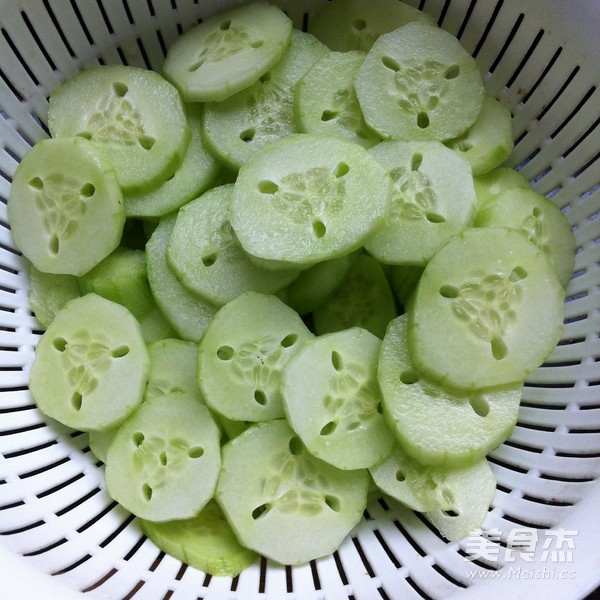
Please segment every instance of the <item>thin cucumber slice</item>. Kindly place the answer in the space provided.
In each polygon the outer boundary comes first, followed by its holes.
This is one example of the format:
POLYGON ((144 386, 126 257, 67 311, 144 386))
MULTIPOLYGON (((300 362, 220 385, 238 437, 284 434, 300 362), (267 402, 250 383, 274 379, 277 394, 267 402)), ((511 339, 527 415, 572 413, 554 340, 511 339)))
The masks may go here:
POLYGON ((242 249, 230 224, 229 219, 233 190, 233 183, 212 189, 180 209, 167 248, 167 261, 178 279, 184 287, 216 306, 222 306, 247 291, 254 291, 266 294, 274 294, 286 286, 298 276, 298 269, 268 270, 255 265, 242 249))
POLYGON ((205 105, 203 117, 203 134, 207 144, 216 157, 233 169, 238 169, 259 149, 271 141, 297 132, 295 117, 293 108, 294 92, 297 83, 301 78, 321 56, 328 52, 327 48, 312 35, 293 29, 290 45, 280 60, 255 83, 249 87, 221 102, 212 102, 205 105))
POLYGON ((452 392, 423 378, 415 368, 410 356, 407 337, 408 315, 402 315, 391 321, 382 343, 379 359, 377 376, 383 399, 385 417, 405 451, 421 464, 444 466, 471 464, 487 454, 510 436, 516 422, 523 384, 518 383, 508 387, 461 394, 452 392))
POLYGON ((381 340, 366 330, 356 327, 326 335, 322 335, 305 342, 284 368, 281 388, 286 416, 291 426, 303 442, 311 454, 341 469, 359 469, 371 467, 389 454, 395 440, 382 415, 382 398, 377 384, 376 371, 381 340))
POLYGON ((217 503, 211 500, 196 517, 159 523, 141 519, 140 524, 143 532, 159 549, 188 565, 212 576, 236 576, 258 560, 258 555, 240 544, 217 503))
POLYGON ((522 382, 528 374, 543 363, 559 341, 563 326, 564 292, 549 261, 543 252, 517 231, 503 228, 472 228, 455 237, 430 260, 419 282, 410 313, 410 326, 408 336, 410 352, 416 370, 424 376, 451 388, 470 390, 522 382))
POLYGON ((181 165, 170 174, 163 183, 148 191, 136 194, 125 194, 124 199, 125 212, 128 218, 158 218, 177 210, 186 203, 197 197, 216 183, 222 172, 222 167, 205 146, 202 137, 201 124, 202 104, 185 104, 185 111, 191 137, 185 156, 181 165))
POLYGON ((78 279, 80 291, 84 294, 92 292, 126 307, 140 323, 144 340, 148 343, 175 335, 174 329, 166 319, 156 304, 148 283, 145 252, 121 246, 90 271, 78 279))
POLYGON ((311 333, 296 312, 275 297, 254 292, 246 292, 220 309, 208 327, 199 345, 198 362, 198 381, 207 404, 211 409, 229 419, 239 421, 258 421, 283 417, 283 411, 280 384, 282 370, 304 341, 313 337, 311 333))
POLYGON ((241 168, 235 185, 231 213, 231 223, 244 249, 251 254, 263 258, 309 264, 338 257, 358 249, 372 232, 384 223, 392 183, 384 169, 365 149, 350 141, 337 138, 304 134, 295 134, 270 143, 258 152, 241 168))
POLYGON ((509 156, 513 149, 514 145, 512 118, 510 110, 502 105, 498 100, 491 96, 485 96, 480 113, 471 127, 460 137, 447 141, 446 145, 461 155, 471 166, 473 175, 480 175, 499 167, 509 156))
POLYGON ((118 430, 119 426, 116 427, 106 430, 91 430, 88 434, 88 442, 90 449, 96 458, 106 464, 107 453, 111 443, 118 430))
POLYGON ((329 52, 316 63, 297 85, 294 100, 294 112, 299 130, 303 132, 322 135, 333 135, 349 139, 367 148, 371 147, 381 141, 380 137, 366 125, 354 88, 355 76, 367 53, 356 51, 352 52, 329 52))
POLYGON ((396 443, 391 452, 384 460, 369 469, 372 478, 375 484, 380 491, 413 510, 420 512, 431 511, 439 509, 449 509, 451 504, 449 498, 445 498, 440 485, 451 470, 446 467, 442 468, 422 464, 406 453, 401 444, 396 443))
POLYGON ((48 125, 53 138, 77 136, 91 140, 107 161, 112 163, 119 183, 124 192, 145 191, 161 182, 180 166, 189 143, 190 135, 182 101, 176 89, 156 72, 135 67, 119 65, 100 65, 81 70, 52 91, 48 109, 48 125))
POLYGON ((184 393, 176 392, 169 395, 146 400, 119 428, 108 450, 105 469, 106 484, 110 496, 135 515, 143 519, 160 522, 175 519, 185 519, 195 517, 213 497, 221 465, 219 431, 206 407, 184 393))
POLYGON ((441 483, 443 497, 449 502, 449 508, 439 508, 426 512, 424 516, 438 529, 442 536, 450 542, 457 542, 467 537, 472 531, 482 528, 486 519, 496 491, 496 480, 487 460, 483 458, 470 467, 456 469, 446 472, 441 483))
POLYGON ((312 313, 315 332, 320 335, 354 327, 360 327, 369 331, 374 335, 382 339, 385 333, 389 321, 396 316, 397 310, 394 296, 382 267, 374 258, 366 254, 360 254, 350 266, 343 281, 324 303, 315 308, 312 313))
MULTIPOLYGON (((174 338, 167 338, 147 344, 147 348, 150 361, 148 380, 144 395, 144 400, 168 396, 178 392, 183 393, 203 404, 204 400, 197 384, 197 344, 174 338)), ((106 431, 90 431, 89 436, 89 442, 90 448, 96 457, 105 462, 109 446, 116 433, 117 429, 113 429, 106 431)))
POLYGON ((478 175, 473 178, 477 200, 477 207, 480 208, 484 206, 487 201, 497 195, 516 188, 522 188, 527 189, 531 187, 529 180, 514 169, 507 167, 499 167, 484 174, 478 175))
POLYGON ((424 267, 412 265, 395 265, 390 267, 387 275, 392 290, 396 298, 400 305, 406 308, 422 274, 424 267))
POLYGON ((554 268, 559 281, 564 287, 573 273, 577 248, 575 238, 570 223, 560 209, 549 199, 530 188, 517 187, 498 194, 486 202, 476 214, 474 225, 478 227, 508 227, 519 231, 546 254, 554 268))
POLYGON ((482 107, 484 92, 483 81, 476 62, 453 35, 437 27, 421 22, 412 22, 380 37, 371 48, 357 74, 355 84, 356 93, 367 124, 385 138, 418 140, 433 139, 442 141, 458 137, 473 125, 482 107))
POLYGON ((221 101, 251 85, 276 64, 290 43, 292 22, 279 7, 261 2, 256 2, 223 11, 197 25, 178 37, 168 50, 163 69, 165 75, 178 89, 186 102, 200 102, 221 101))
POLYGON ((331 260, 320 262, 306 270, 302 271, 293 282, 277 295, 301 315, 306 315, 325 302, 333 293, 343 281, 349 268, 359 255, 359 251, 331 260))
POLYGON ((15 171, 8 200, 7 211, 14 243, 37 269, 46 273, 80 275, 91 269, 117 247, 121 238, 125 221, 122 195, 113 168, 92 143, 80 138, 47 139, 37 142, 24 157, 15 171))
POLYGON ((216 499, 242 544, 281 564, 298 565, 334 552, 361 518, 366 505, 370 478, 366 470, 342 471, 312 456, 303 446, 300 440, 283 418, 253 425, 223 447, 223 467, 216 493, 216 499))
POLYGON ((69 427, 85 431, 96 429, 103 430, 116 427, 141 403, 149 371, 149 358, 138 321, 124 307, 94 294, 88 294, 69 301, 52 322, 37 344, 35 359, 30 372, 29 386, 32 396, 41 411, 69 427))
POLYGON ((150 368, 147 386, 144 399, 166 396, 176 392, 181 392, 201 403, 205 403, 197 383, 197 365, 198 345, 193 342, 172 338, 166 338, 147 345, 150 359, 150 368))
POLYGON ((157 305, 178 334, 183 340, 198 342, 217 310, 215 306, 200 298, 182 286, 168 265, 166 256, 168 244, 178 215, 172 214, 162 218, 151 236, 146 246, 147 271, 149 284, 157 305))
POLYGON ((31 264, 29 264, 29 293, 28 298, 30 306, 37 320, 44 329, 48 327, 56 315, 66 304, 70 300, 80 296, 79 288, 76 277, 72 275, 44 273, 31 264))
POLYGON ((412 21, 422 21, 434 24, 434 19, 429 15, 399 0, 370 0, 366 2, 362 0, 332 0, 318 9, 309 21, 309 31, 328 46, 331 50, 342 52, 357 50, 368 51, 379 36, 389 32, 412 21))
POLYGON ((394 183, 390 213, 386 225, 370 237, 365 243, 366 250, 383 264, 404 264, 424 266, 435 253, 453 236, 461 232, 472 222, 476 203, 476 197, 469 163, 438 141, 405 142, 401 141, 386 141, 369 150, 373 157, 386 169, 394 183))

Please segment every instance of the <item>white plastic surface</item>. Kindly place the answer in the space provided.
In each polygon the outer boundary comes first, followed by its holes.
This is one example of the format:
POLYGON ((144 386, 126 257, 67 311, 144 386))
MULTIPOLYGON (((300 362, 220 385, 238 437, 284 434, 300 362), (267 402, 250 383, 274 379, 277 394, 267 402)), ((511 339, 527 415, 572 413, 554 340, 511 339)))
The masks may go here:
MULTIPOLYGON (((564 210, 573 226, 579 248, 574 276, 567 287, 564 337, 549 361, 529 377, 518 422, 512 438, 489 456, 499 485, 484 529, 501 531, 504 542, 513 531, 534 526, 540 537, 534 562, 507 562, 498 570, 485 561, 468 562, 465 557, 468 540, 452 545, 443 540, 418 515, 385 501, 372 501, 363 521, 335 555, 292 570, 261 561, 235 579, 211 577, 160 553, 141 533, 134 519, 109 499, 104 488, 102 469, 89 452, 86 436, 44 420, 33 406, 27 390, 27 375, 40 329, 28 308, 25 265, 12 246, 4 204, 17 163, 34 141, 47 135, 44 126, 48 91, 84 64, 119 62, 160 69, 166 47, 183 30, 231 2, 180 0, 0 0, 0 422, 0 598, 61 598, 173 600, 284 600, 365 600, 501 598, 582 598, 600 583, 600 510, 600 191, 600 41, 600 4, 594 0, 408 0, 431 14, 478 58, 488 89, 512 110, 517 144, 508 164, 518 169, 564 210), (543 554, 548 532, 573 531, 573 554, 553 561, 543 554)), ((299 27, 308 22, 319 1, 279 1, 299 27)), ((494 547, 504 556, 505 546, 494 547)))

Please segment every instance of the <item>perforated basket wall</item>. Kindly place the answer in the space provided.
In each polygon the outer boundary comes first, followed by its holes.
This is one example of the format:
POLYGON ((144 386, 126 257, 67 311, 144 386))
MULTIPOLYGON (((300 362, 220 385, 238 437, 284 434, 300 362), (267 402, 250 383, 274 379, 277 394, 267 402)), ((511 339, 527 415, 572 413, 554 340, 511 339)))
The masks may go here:
MULTIPOLYGON (((166 50, 178 34, 230 2, 196 0, 5 0, 0 2, 0 445, 0 588, 7 598, 64 597, 69 589, 89 598, 130 599, 287 598, 341 600, 471 597, 531 597, 531 583, 549 598, 579 598, 600 582, 600 565, 594 543, 600 539, 598 510, 600 466, 600 293, 600 176, 600 113, 598 28, 600 7, 597 1, 517 0, 407 0, 431 14, 475 56, 485 76, 487 89, 512 109, 517 144, 508 165, 516 167, 567 214, 579 244, 575 274, 567 287, 564 337, 549 360, 527 379, 518 423, 511 438, 488 457, 499 483, 484 529, 502 535, 494 557, 467 561, 467 540, 450 545, 418 515, 383 500, 371 502, 361 524, 335 554, 302 567, 288 568, 261 561, 235 578, 213 578, 165 555, 143 536, 134 519, 106 495, 102 467, 90 453, 86 435, 63 428, 40 415, 27 392, 28 370, 41 332, 27 305, 28 290, 24 264, 12 244, 5 203, 18 161, 36 141, 48 135, 45 123, 48 91, 84 64, 123 63, 160 70, 166 50), (522 527, 534 527, 540 536, 532 561, 512 562, 506 540, 522 527), (555 542, 560 531, 571 539, 560 556, 555 542), (65 589, 53 593, 57 582, 65 589)), ((318 2, 280 2, 299 27, 306 27, 318 2)))

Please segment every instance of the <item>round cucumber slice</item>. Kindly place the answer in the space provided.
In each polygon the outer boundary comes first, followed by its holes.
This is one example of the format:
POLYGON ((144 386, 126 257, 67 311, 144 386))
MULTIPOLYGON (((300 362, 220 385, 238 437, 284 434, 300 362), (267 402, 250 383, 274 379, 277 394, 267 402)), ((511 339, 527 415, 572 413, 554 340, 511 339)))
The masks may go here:
POLYGON ((498 194, 486 202, 476 214, 474 225, 478 227, 508 227, 520 232, 545 253, 555 270, 559 281, 564 287, 573 273, 577 248, 575 238, 570 223, 560 209, 548 198, 528 187, 517 187, 498 194))
POLYGON ((407 139, 414 140, 433 139, 443 141, 460 136, 474 123, 481 109, 484 96, 483 81, 476 62, 453 35, 437 27, 421 22, 412 22, 389 33, 384 34, 374 43, 357 74, 355 84, 356 93, 367 124, 385 138, 407 139))
POLYGON ((28 299, 32 310, 39 324, 46 329, 58 313, 68 301, 81 295, 76 277, 72 275, 44 273, 33 265, 29 264, 29 294, 28 299))
POLYGON ((119 183, 124 192, 145 191, 161 182, 180 166, 189 143, 190 133, 182 101, 176 89, 156 72, 135 67, 119 65, 100 65, 81 70, 55 89, 50 96, 48 111, 48 125, 53 138, 77 136, 91 140, 107 161, 112 163, 119 183))
POLYGON ((498 167, 486 173, 472 177, 474 184, 477 201, 477 210, 481 209, 488 201, 498 195, 517 188, 530 189, 530 181, 514 169, 507 167, 498 167))
POLYGON ((163 69, 165 75, 178 89, 186 102, 200 102, 221 101, 252 84, 277 63, 290 43, 293 22, 277 6, 261 2, 255 2, 225 10, 207 19, 178 37, 168 50, 163 69))
POLYGON ((490 96, 485 96, 480 113, 474 123, 462 136, 445 142, 447 146, 458 152, 470 165, 474 176, 486 173, 499 166, 508 158, 514 147, 512 116, 510 110, 502 105, 498 100, 490 96))
POLYGON ((176 213, 161 218, 158 225, 152 234, 146 246, 147 271, 149 284, 153 295, 159 308, 181 338, 188 341, 198 342, 217 310, 215 306, 206 301, 189 291, 179 282, 169 266, 167 259, 167 248, 177 217, 176 213))
POLYGON ((196 517, 158 523, 142 519, 140 524, 143 532, 158 548, 186 564, 213 576, 236 576, 257 561, 258 555, 240 544, 217 503, 211 500, 196 517))
POLYGON ((122 195, 113 168, 92 143, 84 139, 69 138, 65 139, 47 139, 37 142, 24 157, 15 172, 8 200, 7 211, 14 243, 38 270, 53 274, 82 275, 96 265, 117 247, 121 238, 125 221, 122 195))
POLYGON ((410 352, 416 370, 434 381, 451 388, 470 390, 522 382, 528 374, 541 365, 559 341, 563 326, 564 292, 549 261, 543 252, 517 231, 503 228, 472 228, 455 237, 430 260, 421 277, 411 307, 408 337, 410 352))
POLYGON ((203 134, 207 144, 215 156, 233 169, 238 169, 259 149, 271 141, 297 132, 295 117, 293 107, 295 85, 320 56, 328 52, 327 48, 311 35, 293 28, 291 43, 281 59, 254 84, 238 93, 223 101, 206 103, 203 116, 203 134))
POLYGON ((420 512, 451 508, 451 501, 441 484, 451 470, 447 468, 434 467, 420 463, 405 452, 401 444, 396 443, 391 452, 384 460, 369 469, 372 479, 379 490, 411 509, 420 512))
POLYGON ((202 136, 201 126, 202 104, 185 104, 186 116, 191 136, 189 144, 182 163, 177 169, 173 170, 163 183, 145 192, 125 195, 124 200, 125 211, 128 218, 158 218, 175 211, 188 202, 195 198, 215 184, 222 172, 222 167, 205 146, 202 136))
POLYGON ((496 480, 487 460, 483 458, 473 465, 468 467, 452 470, 445 473, 441 485, 442 496, 447 500, 449 506, 445 508, 441 507, 430 511, 425 512, 425 516, 449 542, 455 542, 463 539, 476 529, 481 529, 487 516, 496 491, 496 480))
POLYGON ((116 428, 105 430, 91 430, 88 435, 88 442, 90 449, 96 458, 106 464, 106 458, 108 453, 108 449, 118 430, 119 426, 114 427, 116 428))
POLYGON ((387 212, 391 181, 384 169, 364 148, 348 140, 307 134, 295 134, 270 143, 261 149, 241 168, 235 186, 230 218, 232 225, 244 249, 251 254, 263 258, 308 264, 339 257, 360 248, 366 237, 383 224, 387 212))
POLYGON ((367 330, 381 339, 384 335, 389 321, 395 317, 397 313, 395 298, 382 267, 373 257, 366 254, 360 254, 348 268, 345 278, 332 294, 320 305, 313 310, 313 322, 315 332, 319 335, 330 333, 357 326, 367 330))
POLYGON ((333 135, 349 139, 367 148, 381 141, 380 137, 366 125, 354 88, 355 76, 367 53, 357 51, 351 52, 329 52, 316 63, 297 85, 294 100, 294 111, 299 131, 321 135, 333 135))
POLYGON ((381 340, 366 330, 356 327, 342 331, 319 336, 304 343, 284 368, 281 386, 285 412, 291 426, 313 455, 341 469, 356 469, 367 468, 382 460, 391 450, 394 440, 393 435, 382 415, 382 401, 376 378, 377 362, 381 340))
POLYGON ((253 292, 246 292, 220 309, 208 327, 199 345, 198 362, 198 381, 208 406, 213 410, 231 420, 246 421, 256 421, 282 417, 283 409, 280 388, 281 373, 285 365, 305 341, 313 337, 297 313, 276 297, 253 292))
POLYGON ((301 272, 293 282, 277 295, 301 315, 306 315, 325 302, 334 292, 344 279, 351 265, 359 257, 359 250, 332 260, 320 262, 301 272))
POLYGON ((143 519, 160 522, 175 519, 185 519, 195 517, 213 497, 221 465, 219 431, 212 418, 208 408, 180 391, 165 396, 148 399, 120 426, 108 450, 105 471, 108 493, 126 509, 143 519))
POLYGON ((423 378, 416 370, 409 354, 407 335, 408 325, 408 315, 402 315, 391 321, 382 343, 378 365, 377 376, 383 400, 384 415, 405 451, 416 460, 423 464, 448 466, 472 463, 488 453, 509 437, 517 420, 519 404, 523 385, 519 383, 508 387, 461 394, 450 391, 423 378))
POLYGON ((434 24, 433 17, 399 0, 370 0, 366 2, 362 0, 331 0, 316 10, 314 15, 309 21, 309 31, 328 46, 331 50, 342 52, 357 50, 365 51, 369 50, 378 37, 412 21, 422 21, 434 24))
POLYGON ((368 470, 342 471, 312 456, 303 446, 300 440, 283 418, 253 425, 223 447, 223 466, 215 497, 242 544, 279 563, 293 565, 302 564, 335 551, 361 518, 366 505, 369 482, 368 470))
POLYGON ((386 225, 370 237, 365 244, 366 250, 383 264, 404 264, 422 266, 453 236, 464 230, 472 221, 476 203, 476 197, 470 168, 468 162, 438 141, 407 142, 403 141, 385 141, 371 149, 370 153, 388 172, 394 184, 390 212, 386 225))
POLYGON ((88 294, 69 301, 57 315, 39 341, 30 374, 29 387, 34 400, 42 412, 68 426, 82 431, 110 429, 118 425, 141 403, 149 372, 149 359, 139 323, 124 307, 94 294, 88 294))
POLYGON ((221 306, 247 291, 254 291, 266 294, 275 294, 298 276, 298 269, 269 270, 256 265, 249 259, 241 247, 231 226, 229 220, 233 189, 233 183, 211 189, 195 200, 182 207, 178 212, 176 222, 167 247, 167 260, 174 273, 183 286, 216 306, 221 306))
POLYGON ((168 338, 148 344, 148 352, 150 360, 150 368, 147 386, 144 399, 150 399, 156 397, 166 396, 176 392, 182 392, 201 403, 205 403, 197 383, 197 365, 198 345, 193 342, 172 338, 168 338))

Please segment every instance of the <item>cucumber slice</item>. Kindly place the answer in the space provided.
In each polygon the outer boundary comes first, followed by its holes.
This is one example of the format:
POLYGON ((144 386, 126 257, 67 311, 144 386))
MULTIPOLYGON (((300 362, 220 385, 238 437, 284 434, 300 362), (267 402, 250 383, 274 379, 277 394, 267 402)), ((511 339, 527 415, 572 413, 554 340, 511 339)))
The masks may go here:
POLYGON ((204 405, 204 400, 197 382, 197 367, 198 345, 193 342, 172 338, 166 338, 147 345, 150 359, 150 368, 147 386, 144 399, 166 396, 176 392, 182 392, 204 405))
POLYGON ((357 326, 367 330, 382 340, 389 321, 395 317, 397 312, 394 296, 382 267, 374 258, 366 254, 360 254, 350 266, 343 281, 323 304, 313 310, 313 321, 315 332, 319 335, 330 333, 357 326))
POLYGON ((154 188, 142 193, 124 195, 124 204, 126 215, 130 218, 158 218, 175 211, 185 204, 198 196, 216 183, 222 172, 222 167, 205 146, 202 137, 201 124, 202 104, 186 104, 185 109, 190 135, 190 141, 181 166, 172 172, 163 183, 154 188))
POLYGON ((396 443, 391 452, 384 460, 369 469, 372 479, 380 491, 411 509, 419 512, 432 511, 439 509, 446 510, 451 508, 450 498, 445 498, 441 486, 447 475, 452 470, 422 464, 407 454, 400 444, 396 443))
POLYGON ((508 158, 514 147, 512 116, 510 110, 502 105, 498 100, 490 96, 485 96, 480 113, 474 123, 462 136, 446 142, 447 146, 457 152, 471 165, 473 175, 478 175, 486 173, 499 166, 508 158))
POLYGON ((341 284, 354 260, 359 256, 359 251, 331 260, 320 262, 301 272, 293 282, 277 295, 301 315, 307 314, 325 302, 341 284))
POLYGON ((233 169, 238 169, 259 149, 271 141, 297 132, 293 108, 295 86, 302 77, 321 56, 328 52, 326 47, 311 35, 293 28, 291 43, 281 59, 254 84, 224 101, 205 104, 203 119, 203 133, 208 146, 219 159, 233 169))
POLYGON ((354 88, 355 76, 367 53, 357 51, 351 52, 330 52, 318 61, 296 86, 294 102, 294 112, 299 130, 303 132, 322 135, 333 135, 349 139, 367 148, 372 147, 382 139, 366 125, 354 88))
POLYGON ((337 138, 304 134, 295 134, 272 142, 256 153, 240 170, 234 189, 234 195, 231 211, 231 223, 244 249, 251 254, 263 258, 309 264, 338 257, 358 249, 369 234, 382 224, 386 216, 391 185, 391 181, 384 169, 366 150, 353 142, 337 138))
POLYGON ((174 329, 165 318, 156 304, 148 283, 145 254, 143 250, 136 250, 120 246, 90 271, 78 279, 79 287, 83 295, 92 292, 126 307, 140 323, 144 340, 148 343, 175 335, 174 329))
POLYGON ((570 223, 560 209, 549 199, 530 188, 518 187, 500 193, 488 200, 476 214, 474 225, 478 227, 508 227, 520 232, 545 253, 555 270, 560 284, 565 286, 573 273, 577 248, 576 242, 570 223))
POLYGON ((119 245, 125 221, 122 194, 112 167, 91 142, 79 138, 47 139, 37 142, 27 153, 15 171, 7 203, 7 211, 14 243, 38 270, 53 274, 81 275, 96 265, 119 245))
POLYGON ((39 270, 32 263, 28 267, 29 277, 29 291, 28 298, 31 309, 40 325, 46 330, 56 315, 66 304, 70 300, 80 296, 79 288, 76 277, 72 275, 46 273, 39 270))
POLYGON ((320 336, 305 342, 287 364, 283 371, 281 388, 286 416, 291 426, 306 446, 311 454, 341 469, 359 469, 371 467, 390 453, 394 440, 393 435, 382 415, 381 395, 377 385, 376 370, 381 340, 366 330, 357 327, 330 334, 320 336))
POLYGON ((279 385, 283 368, 305 340, 313 336, 296 312, 275 297, 247 291, 220 309, 208 327, 199 345, 198 362, 198 381, 208 406, 213 410, 231 420, 246 421, 256 421, 282 417, 284 413, 279 385))
POLYGON ((233 183, 212 189, 180 209, 167 248, 167 260, 174 273, 183 286, 216 306, 222 306, 247 291, 254 291, 266 294, 274 294, 286 286, 298 276, 298 270, 294 269, 268 270, 255 265, 241 248, 229 221, 230 209, 233 191, 233 183))
POLYGON ((451 388, 470 390, 519 383, 544 361, 559 341, 563 326, 564 292, 549 261, 543 252, 517 231, 503 228, 473 228, 454 238, 430 260, 420 279, 410 311, 409 348, 416 370, 434 381, 451 388))
POLYGON ((118 430, 119 426, 116 427, 106 430, 91 430, 88 434, 88 442, 90 449, 96 458, 106 464, 107 453, 111 443, 118 430))
POLYGON ((128 510, 140 518, 159 522, 171 520, 192 518, 200 512, 213 496, 221 466, 219 432, 207 407, 181 392, 176 392, 169 395, 146 400, 119 428, 108 450, 105 468, 106 485, 110 496, 128 510))
POLYGON ((472 531, 482 528, 494 497, 496 489, 496 481, 487 459, 482 459, 470 467, 453 470, 446 473, 442 483, 442 494, 449 504, 449 508, 439 508, 425 513, 425 517, 430 521, 449 542, 457 542, 468 536, 472 531))
POLYGON ((409 354, 407 335, 408 315, 403 315, 391 321, 382 343, 379 359, 377 376, 383 399, 384 415, 405 451, 422 464, 447 466, 473 463, 488 453, 510 436, 517 419, 523 384, 519 383, 508 387, 461 394, 452 392, 423 378, 416 370, 409 354))
POLYGON ((471 223, 474 213, 476 198, 469 163, 439 142, 435 141, 408 142, 400 141, 386 141, 372 148, 369 153, 388 171, 394 184, 389 218, 385 226, 371 236, 365 243, 366 250, 378 260, 386 264, 405 264, 424 266, 437 250, 444 246, 451 237, 461 232, 471 223))
POLYGON ((140 520, 142 531, 159 549, 188 565, 213 576, 236 576, 256 562, 259 555, 240 544, 217 503, 211 500, 197 516, 190 519, 177 520, 160 523, 144 520, 140 520))
POLYGON ((422 21, 434 24, 434 19, 429 15, 399 0, 371 0, 367 3, 362 0, 332 0, 316 10, 314 15, 309 22, 309 31, 328 46, 332 50, 342 52, 355 50, 368 51, 379 36, 389 32, 412 21, 422 21))
POLYGON ((500 194, 515 188, 521 188, 526 189, 530 188, 530 182, 522 175, 517 171, 508 167, 499 167, 484 174, 478 175, 473 178, 477 201, 477 207, 481 208, 492 198, 500 194))
POLYGON ((172 214, 162 218, 151 236, 146 246, 147 271, 149 284, 153 295, 159 308, 181 338, 187 341, 198 342, 218 309, 183 287, 169 267, 166 256, 168 244, 178 215, 172 214))
POLYGON ((161 182, 180 166, 189 143, 190 135, 182 101, 176 89, 157 73, 136 67, 117 65, 100 65, 81 70, 55 89, 50 96, 48 111, 48 125, 53 138, 77 136, 91 140, 106 160, 112 163, 119 183, 124 192, 146 191, 161 182))
POLYGON ((255 2, 222 11, 197 25, 178 37, 168 50, 163 69, 165 75, 178 89, 186 102, 200 102, 221 101, 251 85, 278 62, 290 43, 292 26, 291 20, 276 6, 261 2, 255 2))
POLYGON ((39 341, 30 374, 29 388, 36 403, 42 412, 69 427, 85 431, 110 429, 122 422, 142 401, 149 370, 149 358, 138 322, 124 307, 94 294, 88 294, 69 301, 52 322, 39 341))
POLYGON ((384 34, 374 43, 357 74, 355 84, 356 93, 367 124, 385 138, 407 139, 414 140, 433 139, 442 141, 458 137, 473 125, 482 107, 484 92, 483 81, 476 62, 453 35, 437 27, 421 22, 412 22, 389 33, 384 34))
POLYGON ((412 265, 394 265, 389 267, 388 278, 392 290, 396 298, 400 305, 406 308, 422 274, 424 267, 412 265))
POLYGON ((215 497, 242 544, 279 563, 296 566, 334 552, 361 518, 366 505, 370 478, 366 470, 342 471, 312 456, 303 446, 299 439, 284 419, 255 424, 223 447, 223 466, 215 497))

